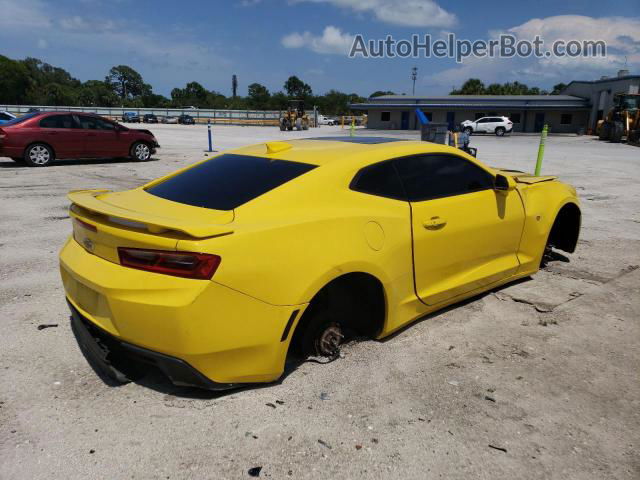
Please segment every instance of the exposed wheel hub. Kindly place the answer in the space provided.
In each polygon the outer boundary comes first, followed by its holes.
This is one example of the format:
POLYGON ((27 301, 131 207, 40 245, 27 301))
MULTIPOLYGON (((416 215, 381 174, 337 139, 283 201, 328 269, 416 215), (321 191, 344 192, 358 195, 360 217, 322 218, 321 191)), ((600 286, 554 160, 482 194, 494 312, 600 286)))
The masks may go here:
POLYGON ((331 324, 320 335, 316 342, 316 349, 318 354, 322 356, 331 357, 336 356, 339 352, 339 348, 344 336, 341 327, 337 324, 331 324))

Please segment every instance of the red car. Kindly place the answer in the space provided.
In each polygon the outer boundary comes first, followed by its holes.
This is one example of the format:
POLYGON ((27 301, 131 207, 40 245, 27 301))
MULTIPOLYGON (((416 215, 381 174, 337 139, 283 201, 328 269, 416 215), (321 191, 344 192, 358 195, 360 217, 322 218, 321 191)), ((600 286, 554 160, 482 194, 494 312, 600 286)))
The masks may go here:
POLYGON ((148 130, 130 129, 117 123, 94 114, 65 112, 38 112, 25 115, 1 125, 0 130, 0 157, 7 156, 18 162, 24 161, 30 167, 40 167, 50 165, 55 159, 102 158, 128 157, 140 161, 147 161, 159 146, 153 134, 148 130))

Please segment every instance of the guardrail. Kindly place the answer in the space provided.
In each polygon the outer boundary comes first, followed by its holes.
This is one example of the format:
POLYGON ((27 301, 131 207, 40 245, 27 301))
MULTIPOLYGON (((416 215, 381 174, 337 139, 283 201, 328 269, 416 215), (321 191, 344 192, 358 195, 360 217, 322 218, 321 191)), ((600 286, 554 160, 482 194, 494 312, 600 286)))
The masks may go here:
POLYGON ((239 110, 205 109, 194 109, 186 108, 182 109, 168 108, 134 108, 112 107, 92 107, 58 106, 20 105, 0 105, 0 111, 5 110, 18 115, 25 114, 31 109, 37 109, 41 111, 61 111, 94 113, 117 120, 121 120, 124 112, 133 112, 141 116, 148 114, 154 114, 159 117, 176 116, 187 114, 193 117, 197 123, 205 123, 209 121, 213 124, 246 125, 262 125, 277 126, 281 115, 281 111, 239 110))

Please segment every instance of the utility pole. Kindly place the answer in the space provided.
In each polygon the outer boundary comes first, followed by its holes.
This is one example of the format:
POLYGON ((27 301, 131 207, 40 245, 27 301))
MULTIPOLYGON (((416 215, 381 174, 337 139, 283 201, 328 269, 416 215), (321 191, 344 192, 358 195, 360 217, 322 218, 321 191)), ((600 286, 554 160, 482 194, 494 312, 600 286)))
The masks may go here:
POLYGON ((235 99, 237 95, 237 89, 238 85, 237 76, 234 74, 233 73, 232 80, 232 97, 235 99))
POLYGON ((417 77, 417 67, 414 66, 412 69, 411 77, 413 85, 412 90, 412 94, 415 95, 415 84, 417 77))

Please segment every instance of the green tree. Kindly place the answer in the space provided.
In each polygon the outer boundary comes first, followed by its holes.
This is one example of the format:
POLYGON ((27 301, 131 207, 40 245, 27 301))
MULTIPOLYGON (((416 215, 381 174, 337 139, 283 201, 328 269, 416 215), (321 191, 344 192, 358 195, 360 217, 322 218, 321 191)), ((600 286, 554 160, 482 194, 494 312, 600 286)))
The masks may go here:
POLYGON ((133 99, 151 93, 151 87, 147 84, 145 84, 141 75, 131 67, 124 65, 119 65, 111 68, 104 81, 110 85, 113 91, 119 96, 122 101, 129 99, 133 99))
POLYGON ((30 79, 28 69, 21 63, 10 59, 4 56, 0 55, 0 103, 13 104, 22 104, 25 100, 27 90, 30 84, 30 79))
POLYGON ((90 80, 85 82, 84 82, 79 90, 77 98, 77 104, 84 106, 95 106, 110 107, 117 106, 119 102, 119 98, 105 82, 97 80, 90 80))
POLYGON ((258 83, 253 83, 248 86, 248 96, 247 100, 250 107, 256 109, 267 109, 269 104, 270 96, 271 96, 269 90, 265 86, 258 83))
POLYGON ((392 91, 380 91, 380 90, 372 93, 369 97, 369 98, 373 98, 388 95, 394 95, 396 94, 392 91))
POLYGON ((288 95, 288 96, 292 98, 303 99, 312 95, 312 90, 310 86, 301 80, 296 76, 290 76, 284 84, 284 88, 288 95))
POLYGON ((455 89, 451 91, 450 95, 480 95, 485 93, 485 88, 484 83, 480 80, 475 78, 471 78, 466 81, 459 90, 455 89))
POLYGON ((559 95, 568 85, 564 83, 559 83, 555 85, 554 85, 552 90, 551 95, 559 95))
POLYGON ((268 108, 272 110, 286 110, 288 102, 288 98, 286 94, 280 91, 279 91, 271 95, 269 103, 268 108))

